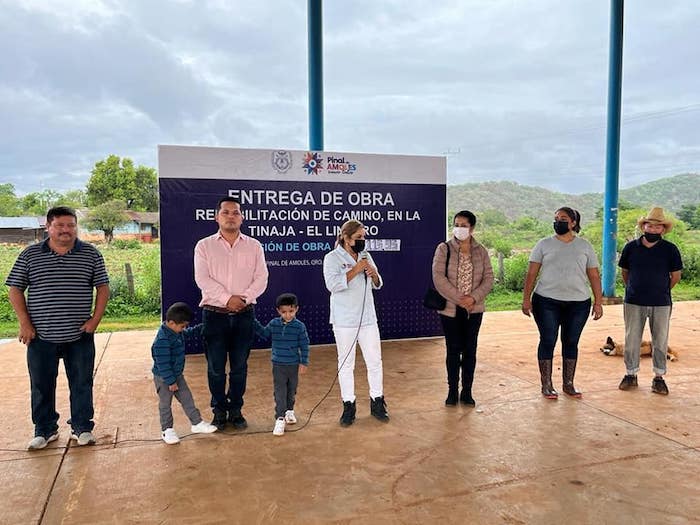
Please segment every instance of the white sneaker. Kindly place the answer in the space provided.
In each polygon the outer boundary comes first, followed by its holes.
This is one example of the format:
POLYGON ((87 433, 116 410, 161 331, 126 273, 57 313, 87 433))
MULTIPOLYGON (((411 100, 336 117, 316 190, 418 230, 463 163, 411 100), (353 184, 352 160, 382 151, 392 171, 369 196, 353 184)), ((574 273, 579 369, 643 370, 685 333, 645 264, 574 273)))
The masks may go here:
POLYGON ((284 417, 286 423, 292 425, 297 423, 297 419, 296 418, 293 410, 287 410, 284 417))
POLYGON ((285 417, 281 417, 276 420, 273 432, 273 435, 277 436, 281 436, 284 434, 285 428, 285 417))
POLYGON ((199 423, 191 426, 191 432, 195 434, 200 434, 202 433, 207 434, 212 433, 217 431, 218 429, 217 427, 203 420, 199 423))
POLYGON ((173 428, 168 428, 162 432, 162 438, 164 442, 170 445, 176 444, 180 442, 180 440, 176 432, 173 428))
POLYGON ((29 442, 28 446, 28 450, 39 450, 45 448, 49 443, 58 439, 59 435, 58 433, 55 433, 50 436, 46 438, 43 436, 36 436, 29 442))
POLYGON ((71 434, 71 439, 77 441, 78 446, 93 445, 97 442, 93 434, 89 431, 84 431, 86 432, 81 432, 78 436, 74 433, 71 434))

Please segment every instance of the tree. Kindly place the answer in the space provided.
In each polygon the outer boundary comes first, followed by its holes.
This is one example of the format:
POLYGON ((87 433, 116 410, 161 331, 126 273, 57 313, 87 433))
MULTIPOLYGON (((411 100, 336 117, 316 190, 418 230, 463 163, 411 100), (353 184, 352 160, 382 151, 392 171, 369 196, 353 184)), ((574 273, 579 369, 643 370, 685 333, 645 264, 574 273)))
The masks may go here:
MULTIPOLYGON (((638 208, 639 206, 634 204, 629 201, 619 198, 617 207, 618 213, 623 211, 632 210, 638 208)), ((603 219, 603 207, 601 206, 596 210, 595 217, 596 219, 601 220, 603 219)))
MULTIPOLYGON (((641 232, 637 223, 640 217, 644 217, 649 210, 642 208, 634 208, 636 209, 625 210, 618 213, 617 224, 616 249, 619 254, 626 243, 640 236, 641 232)), ((587 240, 590 242, 599 254, 602 248, 603 236, 603 226, 602 221, 597 221, 586 226, 582 232, 587 240)), ((686 226, 684 222, 676 219, 669 211, 665 210, 665 216, 671 218, 674 223, 673 231, 664 235, 664 238, 680 246, 684 244, 683 238, 685 234, 686 226)))
POLYGON ((21 199, 21 205, 24 212, 33 215, 45 215, 50 208, 58 204, 58 203, 63 196, 58 191, 47 189, 40 192, 33 192, 26 195, 21 199))
POLYGON ((18 216, 21 214, 21 210, 19 200, 16 196, 14 186, 9 183, 0 184, 0 216, 18 216))
POLYGON ((502 211, 494 209, 488 209, 478 214, 480 221, 481 225, 484 227, 505 226, 510 222, 508 218, 502 211))
POLYGON ((137 206, 133 208, 145 211, 158 211, 159 203, 159 198, 157 182, 157 171, 153 168, 142 166, 138 166, 135 170, 136 185, 140 192, 139 198, 137 202, 137 206))
POLYGON ((87 206, 87 195, 85 191, 81 189, 71 190, 65 192, 61 197, 58 202, 58 204, 66 206, 73 208, 81 208, 87 206))
POLYGON ((683 204, 678 214, 678 218, 685 222, 690 228, 695 229, 700 229, 700 205, 692 204, 683 204))
POLYGON ((496 253, 498 262, 497 279, 499 283, 503 283, 505 279, 504 259, 511 256, 513 249, 513 245, 511 241, 498 232, 490 232, 480 235, 479 239, 484 246, 492 250, 496 253))
POLYGON ((115 199, 124 201, 128 209, 151 211, 157 211, 158 207, 157 190, 157 175, 155 169, 142 166, 134 167, 133 161, 126 157, 122 159, 115 155, 110 155, 106 159, 96 162, 86 188, 88 205, 92 207, 115 199))
POLYGON ((90 228, 104 231, 105 239, 108 244, 112 242, 114 229, 126 223, 130 220, 129 216, 125 213, 126 205, 123 201, 116 199, 95 206, 90 212, 86 223, 90 228))

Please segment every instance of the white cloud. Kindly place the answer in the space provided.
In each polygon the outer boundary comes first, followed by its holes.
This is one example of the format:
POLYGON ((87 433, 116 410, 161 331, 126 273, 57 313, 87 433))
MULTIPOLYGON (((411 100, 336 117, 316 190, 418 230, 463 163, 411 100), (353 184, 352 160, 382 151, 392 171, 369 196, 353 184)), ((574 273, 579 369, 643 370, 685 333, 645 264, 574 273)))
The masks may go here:
MULTIPOLYGON (((307 142, 306 4, 298 1, 250 2, 221 0, 148 2, 134 0, 22 1, 1 0, 0 5, 0 48, 11 51, 0 54, 0 180, 12 182, 22 193, 49 186, 59 190, 83 186, 94 163, 112 153, 132 157, 138 163, 155 165, 157 143, 202 144, 265 148, 304 148, 307 142)), ((324 2, 325 146, 330 150, 441 155, 449 150, 449 182, 507 179, 564 191, 600 191, 604 179, 609 17, 607 2, 517 2, 502 0, 429 2, 422 0, 324 2)), ((700 86, 695 45, 700 8, 683 0, 669 0, 661 6, 650 2, 626 3, 621 178, 623 187, 700 167, 697 121, 700 86)))

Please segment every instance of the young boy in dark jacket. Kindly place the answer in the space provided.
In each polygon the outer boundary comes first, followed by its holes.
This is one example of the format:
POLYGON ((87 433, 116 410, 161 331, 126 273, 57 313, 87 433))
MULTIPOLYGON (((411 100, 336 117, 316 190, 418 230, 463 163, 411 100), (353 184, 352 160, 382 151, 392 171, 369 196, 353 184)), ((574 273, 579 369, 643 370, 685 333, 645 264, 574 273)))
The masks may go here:
POLYGON ((170 306, 166 313, 166 320, 161 326, 152 345, 152 355, 154 364, 152 369, 156 391, 159 397, 159 407, 162 435, 162 439, 168 444, 176 444, 180 441, 179 437, 173 427, 173 418, 171 406, 173 396, 179 401, 191 423, 191 433, 213 433, 218 428, 203 420, 199 411, 196 407, 191 393, 183 375, 185 363, 185 337, 199 337, 201 332, 201 325, 187 328, 193 316, 192 311, 186 303, 178 302, 170 306))
POLYGON ((295 396, 298 383, 298 375, 304 373, 308 365, 309 353, 309 339, 305 324, 295 318, 299 308, 297 296, 288 292, 279 296, 276 300, 277 310, 280 316, 273 319, 264 327, 256 318, 255 325, 257 334, 266 339, 271 339, 272 343, 271 355, 273 376, 276 420, 273 434, 277 436, 283 436, 286 424, 293 424, 297 422, 294 412, 295 396))

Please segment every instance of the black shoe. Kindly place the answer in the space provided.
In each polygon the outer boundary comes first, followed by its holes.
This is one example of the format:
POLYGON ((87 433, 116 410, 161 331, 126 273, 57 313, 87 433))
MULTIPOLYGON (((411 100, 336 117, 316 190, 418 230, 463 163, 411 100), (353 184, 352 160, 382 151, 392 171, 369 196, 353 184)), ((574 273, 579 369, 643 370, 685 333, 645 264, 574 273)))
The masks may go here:
POLYGON ((343 426, 348 426, 352 425, 355 419, 356 415, 356 402, 345 401, 343 404, 343 413, 340 419, 340 424, 343 426))
POLYGON ((472 398, 471 393, 463 389, 460 395, 460 401, 462 404, 474 407, 475 405, 475 400, 472 398))
POLYGON ((225 428, 227 422, 225 414, 215 414, 213 419, 211 423, 212 425, 216 426, 218 431, 223 431, 225 428))
POLYGON ((662 377, 655 377, 653 380, 651 389, 653 393, 664 395, 668 395, 669 391, 667 385, 662 377))
POLYGON ((389 417, 388 413, 386 409, 386 403, 383 396, 378 397, 370 400, 371 415, 383 422, 389 422, 389 417))
POLYGON ((458 397, 457 388, 449 388, 447 397, 445 401, 445 405, 448 406, 456 406, 458 401, 458 397))
POLYGON ((628 390, 632 388, 636 388, 638 385, 637 375, 625 375, 620 383, 618 388, 621 390, 628 390))
POLYGON ((236 430, 240 430, 247 429, 248 425, 246 420, 241 413, 242 412, 233 412, 229 413, 229 421, 236 430))

